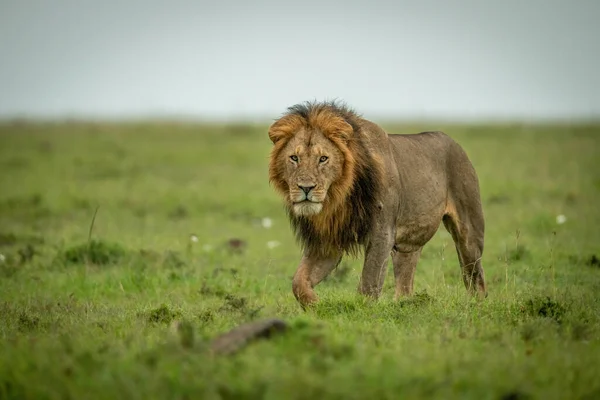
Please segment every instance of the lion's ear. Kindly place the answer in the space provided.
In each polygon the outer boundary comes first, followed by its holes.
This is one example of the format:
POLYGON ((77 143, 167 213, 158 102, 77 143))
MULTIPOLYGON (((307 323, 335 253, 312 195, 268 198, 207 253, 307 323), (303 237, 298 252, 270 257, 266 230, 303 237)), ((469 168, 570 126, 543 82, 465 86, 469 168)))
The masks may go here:
POLYGON ((289 115, 281 118, 273 123, 270 127, 268 132, 270 140, 275 144, 282 139, 289 138, 293 136, 302 126, 302 119, 295 115, 289 115))
POLYGON ((333 121, 328 124, 327 129, 328 136, 335 138, 341 139, 342 141, 347 142, 352 138, 354 130, 350 124, 340 118, 339 120, 333 121))
POLYGON ((346 143, 352 138, 354 131, 353 127, 343 118, 335 113, 328 109, 324 109, 317 113, 313 116, 311 121, 312 125, 321 130, 328 138, 341 141, 346 143))
POLYGON ((272 142, 274 144, 281 139, 281 132, 277 130, 273 129, 273 127, 270 127, 268 132, 269 138, 272 142))
POLYGON ((269 137, 273 144, 277 143, 280 140, 286 137, 286 133, 276 128, 278 127, 271 126, 269 129, 268 133, 269 137))

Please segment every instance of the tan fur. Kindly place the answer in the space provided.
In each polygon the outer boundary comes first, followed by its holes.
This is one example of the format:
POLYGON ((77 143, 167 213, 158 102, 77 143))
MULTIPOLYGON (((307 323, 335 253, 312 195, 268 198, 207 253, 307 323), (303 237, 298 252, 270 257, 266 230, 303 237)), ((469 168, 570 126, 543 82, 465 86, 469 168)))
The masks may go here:
POLYGON ((269 166, 269 180, 284 199, 292 226, 304 249, 304 254, 293 281, 293 291, 300 304, 305 306, 317 300, 313 288, 335 268, 344 253, 355 254, 362 247, 366 252, 359 290, 363 294, 378 298, 383 284, 387 262, 391 253, 396 277, 396 296, 412 294, 414 271, 422 248, 434 235, 442 220, 454 239, 463 273, 464 283, 469 291, 486 294, 481 257, 483 250, 484 223, 476 174, 463 149, 442 132, 426 132, 414 135, 389 135, 375 124, 362 118, 344 106, 333 103, 307 103, 293 107, 270 127, 269 136, 273 143, 269 166))

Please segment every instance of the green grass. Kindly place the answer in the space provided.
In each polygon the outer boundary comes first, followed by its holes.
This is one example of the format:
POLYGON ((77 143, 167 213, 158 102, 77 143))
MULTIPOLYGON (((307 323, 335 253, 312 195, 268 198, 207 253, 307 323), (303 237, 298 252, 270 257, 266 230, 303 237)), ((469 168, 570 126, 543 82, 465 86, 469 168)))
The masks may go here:
POLYGON ((354 398, 591 399, 600 397, 600 166, 600 126, 471 126, 439 125, 385 126, 398 133, 442 128, 466 149, 479 174, 486 219, 486 245, 483 260, 490 295, 481 305, 466 296, 451 238, 442 228, 425 248, 417 270, 414 297, 394 303, 391 268, 381 298, 375 302, 362 299, 356 292, 362 260, 348 259, 316 290, 322 301, 313 309, 303 313, 291 294, 291 279, 300 257, 281 204, 266 178, 270 145, 265 126, 176 124, 6 123, 0 126, 0 285, 0 399, 45 399, 262 398, 275 399, 354 398), (232 356, 213 356, 207 349, 212 338, 242 323, 269 317, 282 318, 291 328, 269 340, 256 341, 232 356), (185 335, 177 333, 177 323, 191 328, 185 335), (270 229, 261 224, 263 217, 273 220, 270 229), (555 221, 562 213, 567 219, 563 225, 555 221), (91 237, 90 224, 97 209, 91 237))

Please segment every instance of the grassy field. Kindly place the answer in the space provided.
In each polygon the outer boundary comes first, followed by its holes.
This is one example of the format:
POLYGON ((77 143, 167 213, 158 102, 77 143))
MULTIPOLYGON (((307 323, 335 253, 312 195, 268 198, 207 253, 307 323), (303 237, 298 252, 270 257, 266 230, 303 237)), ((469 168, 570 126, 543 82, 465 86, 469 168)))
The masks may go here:
POLYGON ((245 399, 314 399, 318 398, 369 399, 591 399, 600 397, 600 126, 463 126, 436 124, 385 127, 395 132, 443 129, 464 147, 479 173, 486 220, 486 245, 483 262, 490 295, 481 305, 466 296, 452 240, 443 227, 425 248, 417 270, 414 297, 394 303, 391 267, 381 300, 364 301, 356 292, 362 260, 348 259, 316 290, 322 301, 313 309, 303 313, 291 293, 291 279, 300 257, 281 203, 266 179, 270 145, 265 126, 140 123, 118 124, 66 123, 19 123, 0 124, 0 399, 245 399), (211 339, 242 323, 270 317, 282 318, 291 326, 285 333, 253 342, 234 355, 214 355, 208 350, 211 339))

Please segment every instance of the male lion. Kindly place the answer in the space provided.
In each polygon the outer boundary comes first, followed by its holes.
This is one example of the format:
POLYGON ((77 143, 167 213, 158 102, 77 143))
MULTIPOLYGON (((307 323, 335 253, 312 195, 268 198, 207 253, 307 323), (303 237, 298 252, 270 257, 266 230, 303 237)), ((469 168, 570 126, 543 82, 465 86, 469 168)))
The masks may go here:
POLYGON ((442 132, 427 132, 409 135, 388 134, 376 124, 362 118, 344 105, 335 102, 313 103, 309 102, 293 106, 269 128, 269 136, 273 144, 269 166, 269 180, 284 199, 291 225, 303 249, 303 256, 293 279, 292 287, 295 297, 303 307, 317 301, 313 288, 339 264, 344 253, 355 254, 364 247, 364 264, 358 289, 360 293, 376 298, 381 294, 390 252, 393 260, 396 287, 395 297, 412 294, 415 268, 423 246, 432 238, 442 221, 454 240, 465 286, 470 293, 487 294, 481 260, 484 243, 484 221, 476 172, 464 151, 456 142, 442 132))

